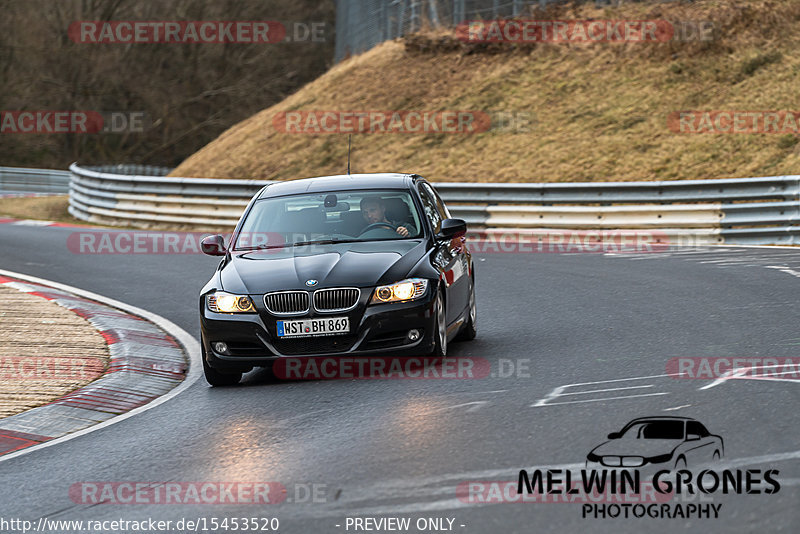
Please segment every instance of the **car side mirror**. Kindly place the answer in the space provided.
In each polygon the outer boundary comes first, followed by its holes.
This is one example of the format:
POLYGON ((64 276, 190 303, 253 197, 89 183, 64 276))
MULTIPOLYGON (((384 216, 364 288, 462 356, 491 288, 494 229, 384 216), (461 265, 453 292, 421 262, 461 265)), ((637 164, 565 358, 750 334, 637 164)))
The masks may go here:
POLYGON ((689 433, 688 435, 687 433, 687 441, 693 441, 698 440, 702 437, 698 434, 693 434, 689 433))
POLYGON ((619 439, 620 437, 620 433, 618 432, 613 432, 609 434, 608 434, 607 438, 611 440, 619 439))
POLYGON ((436 237, 441 240, 448 240, 464 236, 467 231, 467 226, 465 220, 450 218, 448 219, 444 219, 441 223, 440 229, 436 237))
POLYGON ((226 254, 226 250, 223 236, 219 235, 206 236, 201 241, 201 249, 203 253, 212 256, 223 256, 226 254))

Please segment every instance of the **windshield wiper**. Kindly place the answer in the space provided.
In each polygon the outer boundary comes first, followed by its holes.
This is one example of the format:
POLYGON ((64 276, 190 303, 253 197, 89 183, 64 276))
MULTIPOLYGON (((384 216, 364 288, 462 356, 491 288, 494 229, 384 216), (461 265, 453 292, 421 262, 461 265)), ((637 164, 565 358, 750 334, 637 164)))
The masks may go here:
POLYGON ((301 241, 292 243, 269 245, 265 244, 251 247, 239 247, 234 250, 238 251, 245 251, 264 250, 288 247, 303 246, 319 244, 332 244, 356 242, 362 241, 355 239, 328 239, 326 240, 317 240, 301 241))
POLYGON ((263 245, 248 247, 238 247, 233 250, 235 251, 246 251, 263 250, 270 249, 283 248, 290 245, 286 244, 279 245, 263 245))
POLYGON ((347 243, 361 241, 356 239, 328 239, 326 240, 318 240, 302 241, 291 244, 293 246, 302 246, 320 244, 330 244, 347 243))

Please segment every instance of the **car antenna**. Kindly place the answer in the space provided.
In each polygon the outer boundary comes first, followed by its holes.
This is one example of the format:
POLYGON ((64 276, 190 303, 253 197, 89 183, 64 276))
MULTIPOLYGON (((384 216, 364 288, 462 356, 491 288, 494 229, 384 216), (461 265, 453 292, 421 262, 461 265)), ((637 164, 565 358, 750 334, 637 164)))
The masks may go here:
POLYGON ((350 175, 350 160, 351 144, 351 140, 352 134, 348 134, 348 149, 347 170, 347 174, 350 175))

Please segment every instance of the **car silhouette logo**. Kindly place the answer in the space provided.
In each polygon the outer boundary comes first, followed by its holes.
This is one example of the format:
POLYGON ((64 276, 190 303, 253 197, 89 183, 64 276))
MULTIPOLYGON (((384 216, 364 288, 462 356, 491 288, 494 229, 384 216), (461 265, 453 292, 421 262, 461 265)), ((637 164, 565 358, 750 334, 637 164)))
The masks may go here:
POLYGON ((722 437, 710 433, 703 424, 693 418, 657 416, 635 419, 626 424, 620 431, 608 434, 608 440, 594 448, 587 456, 586 467, 635 468, 650 466, 663 466, 668 469, 685 469, 689 466, 720 460, 725 452, 722 437))
POLYGON ((306 281, 306 285, 309 286, 314 286, 318 284, 318 280, 314 279, 310 279, 306 281))

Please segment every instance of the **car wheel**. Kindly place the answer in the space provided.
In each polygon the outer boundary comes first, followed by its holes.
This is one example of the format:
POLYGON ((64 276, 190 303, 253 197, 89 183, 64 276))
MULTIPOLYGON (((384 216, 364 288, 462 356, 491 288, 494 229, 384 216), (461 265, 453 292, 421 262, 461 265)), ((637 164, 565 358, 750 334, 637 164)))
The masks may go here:
POLYGON ((715 450, 712 457, 712 460, 716 462, 720 460, 720 452, 717 450, 715 450))
POLYGON ((674 469, 677 470, 684 470, 687 468, 687 464, 685 458, 682 456, 676 460, 674 469))
POLYGON ((432 353, 433 357, 445 357, 447 353, 446 311, 445 310, 444 300, 441 290, 438 294, 435 304, 435 319, 434 346, 432 353))
POLYGON ((459 340, 467 341, 472 340, 477 336, 476 319, 477 309, 474 288, 474 284, 471 284, 469 307, 468 315, 466 323, 463 325, 458 337, 459 340))
POLYGON ((238 384, 242 376, 242 372, 230 373, 223 373, 211 367, 206 360, 205 346, 201 340, 202 353, 201 355, 204 373, 206 381, 212 386, 230 386, 238 384))

